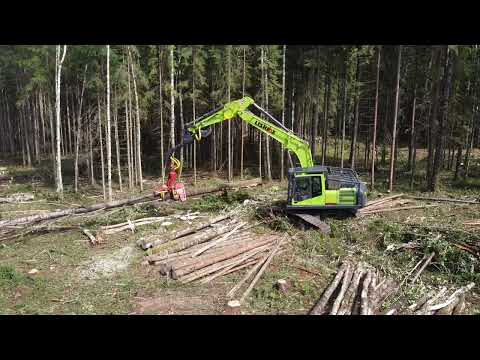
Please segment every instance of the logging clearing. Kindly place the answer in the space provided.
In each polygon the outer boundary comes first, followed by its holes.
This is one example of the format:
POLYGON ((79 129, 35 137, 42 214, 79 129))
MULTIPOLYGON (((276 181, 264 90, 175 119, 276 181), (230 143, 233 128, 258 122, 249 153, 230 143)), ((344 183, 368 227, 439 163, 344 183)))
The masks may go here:
POLYGON ((480 314, 480 215, 480 128, 477 124, 480 64, 480 49, 476 46, 361 45, 357 46, 235 45, 7 45, 0 50, 0 314, 164 314, 431 315, 480 314))

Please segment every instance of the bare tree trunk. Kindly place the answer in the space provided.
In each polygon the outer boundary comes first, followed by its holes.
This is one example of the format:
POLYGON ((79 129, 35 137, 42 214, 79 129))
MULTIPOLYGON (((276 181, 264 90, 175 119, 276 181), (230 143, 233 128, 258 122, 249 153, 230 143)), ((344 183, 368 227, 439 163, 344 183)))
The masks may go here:
POLYGON ((128 178, 129 190, 133 189, 132 162, 131 151, 130 132, 130 128, 129 111, 127 99, 125 99, 125 116, 126 128, 127 150, 127 158, 128 174, 128 178))
POLYGON ((61 153, 60 146, 61 140, 60 129, 61 125, 60 112, 60 95, 61 73, 62 65, 65 58, 67 45, 64 45, 62 57, 60 54, 60 45, 57 45, 56 50, 56 138, 56 152, 57 156, 56 161, 56 190, 60 195, 61 199, 63 196, 63 186, 61 166, 61 153))
MULTIPOLYGON (((170 86, 171 104, 171 108, 170 131, 170 139, 169 143, 171 148, 175 147, 175 100, 174 77, 174 47, 173 44, 170 48, 170 86)), ((170 159, 166 159, 167 162, 170 159)))
POLYGON ((42 152, 46 152, 46 138, 45 123, 43 97, 42 91, 40 88, 38 95, 39 109, 41 122, 42 132, 42 152))
POLYGON ((77 116, 76 136, 75 143, 75 162, 74 166, 75 170, 74 187, 76 194, 78 191, 78 183, 79 171, 78 167, 79 149, 80 143, 81 127, 82 105, 86 79, 87 65, 85 65, 84 76, 82 86, 82 90, 80 96, 79 104, 79 108, 77 116))
POLYGON ((105 202, 107 197, 106 195, 105 176, 104 162, 103 141, 103 136, 101 116, 101 108, 100 99, 99 97, 97 98, 98 104, 98 133, 100 144, 101 163, 102 177, 102 182, 103 196, 105 202))
POLYGON ((35 105, 35 97, 33 97, 33 98, 29 100, 30 104, 31 109, 32 107, 34 130, 34 141, 35 159, 35 163, 38 164, 40 163, 40 142, 39 125, 37 113, 37 109, 35 105))
MULTIPOLYGON (((192 46, 192 105, 193 121, 195 125, 196 113, 196 97, 195 76, 195 57, 196 53, 195 50, 195 46, 192 46)), ((198 185, 197 184, 197 180, 196 155, 196 142, 194 141, 192 145, 193 147, 193 168, 194 182, 194 186, 198 185)))
MULTIPOLYGON (((179 99, 179 103, 180 119, 180 128, 183 129, 184 127, 183 108, 183 96, 182 91, 180 88, 178 94, 179 99)), ((184 162, 184 150, 182 146, 180 149, 180 161, 182 165, 184 162)))
MULTIPOLYGON (((286 67, 286 45, 283 45, 283 49, 282 64, 283 64, 282 71, 282 123, 285 127, 285 97, 286 71, 285 73, 286 67)), ((281 165, 280 180, 283 181, 284 179, 284 172, 285 168, 284 161, 285 155, 283 143, 282 142, 281 149, 281 165)))
POLYGON ((326 87, 324 110, 324 123, 322 145, 322 165, 326 165, 325 164, 327 157, 327 146, 328 132, 329 110, 330 97, 331 89, 330 70, 330 66, 328 66, 326 77, 327 82, 326 87))
POLYGON ((90 164, 90 173, 91 185, 94 186, 96 185, 94 170, 93 153, 93 147, 92 132, 92 128, 91 123, 92 119, 90 118, 89 117, 88 126, 88 137, 89 145, 88 143, 89 148, 90 164))
POLYGON ((128 56, 127 60, 128 96, 128 111, 129 131, 128 135, 130 139, 130 151, 132 182, 132 188, 136 184, 138 184, 137 162, 137 158, 135 152, 135 147, 134 143, 135 133, 134 129, 135 127, 135 123, 134 118, 132 114, 132 95, 130 78, 131 76, 130 67, 132 66, 130 56, 128 56))
POLYGON ((348 73, 348 60, 346 60, 345 67, 344 79, 343 90, 343 100, 342 121, 342 132, 340 156, 341 160, 341 168, 345 167, 344 166, 344 154, 346 125, 347 107, 347 95, 348 73))
MULTIPOLYGON (((108 201, 111 202, 112 200, 112 179, 111 174, 112 170, 111 147, 111 128, 110 105, 110 46, 106 44, 107 50, 107 75, 106 73, 107 81, 107 99, 106 104, 107 107, 106 112, 106 136, 107 158, 107 170, 108 192, 108 201)), ((134 82, 135 85, 135 79, 134 82)))
POLYGON ((118 123, 118 103, 117 90, 115 86, 114 99, 115 97, 114 106, 114 130, 115 134, 116 154, 117 170, 118 176, 119 188, 120 192, 123 192, 122 180, 121 165, 121 157, 119 140, 118 123))
POLYGON ((445 54, 444 77, 442 83, 442 102, 439 117, 439 123, 436 149, 431 180, 429 187, 429 191, 435 191, 438 179, 438 175, 440 171, 444 158, 443 152, 445 145, 445 141, 448 116, 449 100, 451 91, 453 59, 452 55, 449 51, 448 45, 446 45, 444 50, 445 54))
MULTIPOLYGON (((271 165, 270 144, 270 138, 266 135, 264 135, 265 140, 266 144, 266 164, 267 178, 270 182, 272 180, 271 169, 271 165)), ((265 77, 264 89, 265 93, 265 108, 268 112, 269 108, 268 77, 268 67, 265 67, 264 71, 265 77)), ((264 64, 266 64, 267 58, 267 53, 265 53, 265 60, 264 64)))
POLYGON ((160 47, 158 44, 157 48, 158 52, 158 63, 159 85, 159 102, 160 124, 160 137, 161 167, 162 183, 166 182, 165 181, 164 147, 164 139, 163 116, 163 92, 162 69, 162 65, 160 47))
POLYGON ((399 100, 399 85, 400 79, 401 57, 402 48, 401 44, 398 48, 397 71, 395 93, 395 102, 393 123, 392 136, 391 153, 390 164, 389 187, 389 192, 393 191, 394 172, 395 172, 394 166, 395 160, 396 135, 397 129, 397 123, 399 100))
POLYGON ((139 107, 138 94, 136 82, 136 78, 134 70, 133 63, 130 50, 129 53, 131 65, 131 68, 133 81, 135 98, 136 112, 136 144, 137 166, 137 170, 138 178, 140 185, 140 190, 143 191, 143 178, 142 173, 141 150, 141 144, 140 121, 140 112, 139 107))
MULTIPOLYGON (((227 142, 228 150, 227 154, 228 158, 228 182, 231 182, 233 179, 232 162, 233 164, 232 157, 232 142, 231 123, 230 119, 227 124, 227 142)), ((227 102, 231 102, 231 53, 232 47, 231 45, 227 45, 227 102)))
POLYGON ((374 124, 372 138, 372 150, 371 173, 371 190, 374 190, 375 176, 376 148, 377 126, 378 107, 379 85, 380 68, 381 54, 381 48, 382 47, 378 46, 377 51, 377 61, 376 84, 375 104, 374 113, 374 124))
POLYGON ((411 129, 411 134, 410 145, 412 154, 411 157, 411 163, 410 167, 411 171, 410 188, 413 190, 414 180, 415 175, 416 157, 416 141, 415 124, 416 102, 416 88, 414 89, 413 100, 412 110, 411 129))
POLYGON ((352 138, 350 150, 350 158, 351 168, 354 169, 355 167, 355 153, 357 142, 358 129, 359 115, 359 95, 360 65, 360 58, 358 54, 357 55, 356 80, 355 81, 355 91, 354 122, 352 138))

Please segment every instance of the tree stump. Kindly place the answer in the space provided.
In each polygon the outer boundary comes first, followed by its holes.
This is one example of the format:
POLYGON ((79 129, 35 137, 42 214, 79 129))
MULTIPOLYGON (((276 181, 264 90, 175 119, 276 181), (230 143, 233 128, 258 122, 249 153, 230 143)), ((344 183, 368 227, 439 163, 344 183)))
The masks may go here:
POLYGON ((281 292, 282 294, 286 295, 290 289, 290 283, 288 282, 284 279, 279 279, 275 285, 275 288, 281 292))
POLYGON ((228 302, 224 310, 224 314, 227 315, 241 315, 240 301, 236 300, 232 300, 228 302))

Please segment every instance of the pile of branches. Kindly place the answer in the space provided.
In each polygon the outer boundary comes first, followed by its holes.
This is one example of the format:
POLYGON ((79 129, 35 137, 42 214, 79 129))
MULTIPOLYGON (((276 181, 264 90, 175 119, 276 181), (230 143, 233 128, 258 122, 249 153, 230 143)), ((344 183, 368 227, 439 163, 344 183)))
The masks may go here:
MULTIPOLYGON (((432 291, 410 306, 406 307, 394 308, 383 313, 380 310, 388 298, 398 292, 403 284, 398 285, 392 280, 383 276, 378 270, 365 263, 355 263, 346 259, 341 265, 335 277, 309 313, 311 315, 395 315, 454 315, 463 313, 465 306, 465 294, 473 288, 475 284, 471 283, 454 291, 447 297, 447 287, 441 288, 438 292, 432 291)), ((414 278, 416 279, 424 267, 423 265, 414 278)), ((431 261, 432 255, 425 261, 426 265, 431 261)))
POLYGON ((311 310, 309 315, 372 315, 377 314, 384 301, 396 288, 394 282, 389 279, 385 278, 375 269, 366 263, 354 263, 347 260, 342 263, 334 279, 311 310))
POLYGON ((139 245, 148 251, 147 262, 151 265, 158 266, 160 274, 184 283, 196 282, 204 284, 209 282, 218 277, 238 271, 251 266, 257 267, 266 261, 265 257, 275 249, 275 253, 282 249, 278 246, 279 237, 275 235, 269 235, 259 236, 249 231, 255 225, 250 225, 230 215, 222 215, 202 224, 176 232, 168 236, 147 237, 140 240, 139 245))

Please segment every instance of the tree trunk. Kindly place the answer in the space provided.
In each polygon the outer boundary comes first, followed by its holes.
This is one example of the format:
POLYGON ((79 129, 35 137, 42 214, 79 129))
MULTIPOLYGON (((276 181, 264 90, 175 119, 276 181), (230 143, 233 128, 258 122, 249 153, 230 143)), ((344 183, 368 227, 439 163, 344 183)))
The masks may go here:
POLYGON ((101 110, 100 97, 97 98, 98 104, 98 133, 100 144, 101 166, 102 176, 102 180, 103 198, 105 202, 107 198, 106 194, 105 179, 104 159, 103 144, 103 136, 101 116, 101 110))
MULTIPOLYGON (((244 172, 244 134, 245 125, 243 121, 242 121, 240 125, 241 127, 241 147, 240 154, 241 152, 240 159, 240 176, 241 180, 243 180, 244 172)), ((245 93, 246 71, 246 48, 244 48, 243 51, 243 67, 242 88, 242 98, 245 97, 245 93)), ((283 175, 283 167, 282 169, 282 177, 283 175)), ((283 119, 283 112, 282 114, 282 121, 283 119)), ((283 163, 283 157, 282 159, 282 165, 283 163)))
POLYGON ((81 130, 81 124, 82 108, 84 91, 85 87, 87 67, 89 65, 85 65, 84 76, 82 86, 82 90, 80 96, 78 113, 77 114, 77 119, 75 143, 75 156, 74 169, 75 173, 74 184, 74 190, 76 194, 78 191, 78 182, 79 172, 78 163, 79 153, 81 130))
MULTIPOLYGON (((286 45, 283 45, 282 68, 282 123, 285 127, 285 90, 286 60, 286 45)), ((282 143, 281 148, 281 165, 280 180, 283 181, 284 179, 284 172, 285 168, 284 161, 285 156, 284 147, 282 143)))
MULTIPOLYGON (((192 107, 193 121, 195 125, 196 113, 196 97, 195 76, 195 57, 196 53, 195 50, 195 46, 192 46, 192 107)), ((196 156, 196 142, 194 141, 192 145, 193 147, 193 166, 194 186, 198 185, 197 184, 197 179, 196 156)))
POLYGON ((448 108, 451 88, 452 78, 453 57, 447 45, 444 50, 445 56, 445 65, 444 78, 442 84, 442 103, 439 116, 439 121, 437 141, 431 181, 429 185, 429 190, 433 192, 436 188, 439 173, 444 159, 443 156, 443 152, 445 144, 445 140, 448 115, 448 108))
MULTIPOLYGON (((184 127, 183 107, 183 96, 182 91, 183 90, 179 89, 178 94, 179 102, 180 120, 180 129, 183 129, 184 127)), ((180 163, 183 164, 184 162, 184 150, 182 146, 180 149, 180 163)))
POLYGON ((374 109, 374 124, 372 138, 372 150, 371 173, 371 192, 374 188, 375 180, 375 172, 376 150, 377 124, 378 118, 378 110, 379 88, 380 67, 381 55, 381 48, 379 45, 377 48, 377 61, 376 84, 375 102, 374 109))
POLYGON ((355 91, 354 118, 354 122, 350 152, 350 165, 351 169, 355 169, 355 153, 357 141, 358 128, 359 118, 359 95, 360 65, 360 58, 358 54, 357 55, 356 77, 355 84, 355 91))
POLYGON ((346 127, 347 105, 347 96, 348 74, 348 61, 346 58, 345 63, 345 69, 343 87, 343 99, 342 122, 342 135, 340 147, 340 153, 341 163, 340 167, 343 168, 344 166, 344 151, 345 143, 346 127))
MULTIPOLYGON (((170 131, 170 146, 172 149, 175 145, 175 113, 174 108, 175 110, 175 100, 174 77, 174 46, 172 45, 170 49, 170 86, 171 104, 171 108, 170 131)), ((166 159, 167 163, 170 159, 166 159)))
POLYGON ((130 133, 130 126, 129 113, 129 109, 127 99, 125 99, 125 117, 126 129, 127 151, 127 156, 128 178, 128 186, 130 191, 133 187, 133 183, 132 164, 131 150, 130 133))
MULTIPOLYGON (((227 154, 228 158, 228 180, 230 183, 233 179, 233 171, 232 164, 233 166, 232 155, 232 141, 231 124, 231 120, 228 120, 227 125, 227 142, 228 150, 227 154)), ((231 102, 231 54, 232 46, 227 44, 227 98, 227 102, 231 102)))
POLYGON ((411 158, 410 168, 411 170, 410 189, 413 190, 414 180, 415 175, 416 157, 416 141, 415 124, 416 102, 416 89, 414 89, 413 101, 412 110, 411 131, 410 141, 410 146, 412 154, 411 158))
POLYGON ((161 169, 162 183, 166 182, 165 181, 165 175, 164 152, 164 139, 163 116, 163 96, 162 65, 161 57, 162 53, 160 50, 160 45, 157 46, 158 56, 158 64, 159 86, 159 103, 160 125, 160 147, 161 165, 161 169))
POLYGON ((140 191, 143 191, 143 177, 142 172, 141 151, 141 144, 140 121, 140 112, 139 107, 138 94, 136 82, 136 77, 133 65, 132 57, 130 52, 129 52, 134 89, 135 98, 136 114, 136 151, 137 169, 138 179, 140 186, 140 191))
POLYGON ((61 125, 60 112, 60 95, 61 73, 62 65, 65 58, 67 45, 64 45, 63 49, 63 53, 64 54, 60 55, 60 45, 57 45, 56 50, 56 138, 56 190, 60 195, 61 198, 63 198, 63 186, 61 164, 61 140, 60 129, 61 125))
POLYGON ((395 154, 396 140, 397 125, 397 121, 399 101, 399 86, 400 80, 401 58, 402 47, 401 44, 398 48, 397 71, 395 91, 395 102, 393 123, 392 136, 391 153, 390 164, 389 187, 390 193, 393 189, 394 173, 395 154))
POLYGON ((118 123, 118 103, 117 90, 115 87, 115 91, 114 96, 115 96, 114 109, 114 128, 115 134, 116 154, 117 170, 118 176, 119 188, 120 192, 123 192, 122 182, 121 163, 121 157, 119 140, 118 123))
MULTIPOLYGON (((266 135, 264 135, 266 148, 266 166, 267 178, 270 182, 272 180, 271 169, 271 164, 270 143, 270 138, 266 135)), ((268 80, 268 67, 265 66, 264 70, 265 80, 264 84, 265 98, 265 108, 268 113, 269 105, 268 80)), ((264 65, 266 65, 267 55, 266 51, 263 57, 265 57, 264 61, 264 65)))
POLYGON ((330 66, 328 66, 328 68, 326 76, 326 89, 324 109, 324 126, 323 130, 322 149, 322 165, 325 165, 325 163, 327 159, 327 146, 328 132, 329 112, 329 108, 331 88, 330 71, 330 66))
POLYGON ((427 175, 426 177, 427 181, 427 187, 431 192, 431 187, 433 171, 434 158, 435 146, 437 137, 436 135, 437 127, 438 119, 437 121, 438 106, 438 102, 440 86, 439 87, 440 79, 440 69, 441 65, 440 61, 441 55, 441 51, 438 47, 434 47, 431 51, 435 52, 431 55, 433 56, 432 63, 433 70, 432 79, 431 104, 431 109, 429 122, 428 141, 427 175))
POLYGON ((88 143, 89 148, 90 164, 90 173, 91 185, 95 187, 96 183, 94 171, 93 150, 93 145, 92 132, 93 130, 91 124, 92 119, 90 118, 89 117, 88 126, 88 137, 89 145, 88 143))
MULTIPOLYGON (((106 74, 107 80, 107 98, 106 121, 106 136, 107 158, 107 170, 108 192, 108 201, 111 202, 112 200, 112 179, 111 175, 112 171, 111 146, 111 129, 110 106, 110 47, 111 46, 107 45, 107 67, 106 65, 107 70, 106 74)), ((135 79, 134 82, 135 85, 135 79)))

